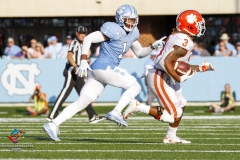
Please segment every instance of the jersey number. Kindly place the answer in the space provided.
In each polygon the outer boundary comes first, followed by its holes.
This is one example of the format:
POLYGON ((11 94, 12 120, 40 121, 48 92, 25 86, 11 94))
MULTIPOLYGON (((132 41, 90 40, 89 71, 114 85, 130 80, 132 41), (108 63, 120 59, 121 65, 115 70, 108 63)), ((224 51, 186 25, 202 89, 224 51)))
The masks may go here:
POLYGON ((122 52, 118 57, 118 58, 122 58, 124 53, 125 53, 127 44, 127 42, 126 42, 124 43, 123 44, 123 48, 122 52))
POLYGON ((184 39, 184 43, 182 43, 182 46, 186 47, 188 43, 188 39, 184 39))

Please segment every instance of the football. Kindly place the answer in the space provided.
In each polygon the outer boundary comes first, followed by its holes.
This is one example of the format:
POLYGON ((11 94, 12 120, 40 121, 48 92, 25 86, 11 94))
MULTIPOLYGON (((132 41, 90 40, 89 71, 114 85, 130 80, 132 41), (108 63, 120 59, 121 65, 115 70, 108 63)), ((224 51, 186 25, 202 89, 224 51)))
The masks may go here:
MULTIPOLYGON (((189 70, 191 70, 191 68, 189 64, 183 61, 175 61, 174 63, 173 61, 173 66, 178 75, 181 76, 185 75, 189 70)), ((192 70, 190 74, 190 76, 193 72, 192 70)))

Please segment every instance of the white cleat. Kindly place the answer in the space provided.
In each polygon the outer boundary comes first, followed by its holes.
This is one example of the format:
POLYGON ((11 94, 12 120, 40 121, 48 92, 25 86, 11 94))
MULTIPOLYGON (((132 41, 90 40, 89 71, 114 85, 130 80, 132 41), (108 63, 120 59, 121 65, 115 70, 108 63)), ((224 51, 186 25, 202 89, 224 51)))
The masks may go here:
POLYGON ((166 136, 163 141, 164 144, 180 144, 178 143, 185 144, 190 144, 191 142, 186 140, 180 139, 180 138, 176 136, 177 137, 170 138, 167 136, 166 136))
POLYGON ((58 133, 60 133, 57 125, 52 122, 48 123, 46 123, 43 125, 43 129, 47 134, 49 138, 55 141, 61 141, 57 136, 58 133))
POLYGON ((127 108, 126 109, 123 114, 124 119, 128 119, 128 117, 136 111, 136 106, 140 104, 140 102, 139 101, 135 99, 131 99, 130 103, 129 103, 127 108))

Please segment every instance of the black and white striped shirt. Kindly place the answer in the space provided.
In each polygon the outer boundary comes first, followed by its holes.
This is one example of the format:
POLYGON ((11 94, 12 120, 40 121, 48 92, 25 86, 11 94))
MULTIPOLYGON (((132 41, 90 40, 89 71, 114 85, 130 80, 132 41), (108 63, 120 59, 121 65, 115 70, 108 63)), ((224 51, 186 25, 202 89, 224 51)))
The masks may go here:
POLYGON ((80 60, 82 53, 82 46, 83 46, 77 38, 75 38, 71 43, 68 49, 68 52, 72 52, 73 54, 73 59, 77 65, 80 65, 80 60))

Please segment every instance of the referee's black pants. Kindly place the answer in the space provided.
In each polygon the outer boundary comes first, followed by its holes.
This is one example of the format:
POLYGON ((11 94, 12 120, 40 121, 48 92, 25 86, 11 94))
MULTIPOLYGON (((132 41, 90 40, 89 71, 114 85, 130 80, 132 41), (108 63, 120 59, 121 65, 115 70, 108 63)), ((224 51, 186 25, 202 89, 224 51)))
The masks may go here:
MULTIPOLYGON (((48 114, 48 118, 54 119, 57 117, 59 110, 63 103, 69 95, 74 87, 79 95, 81 90, 85 83, 84 78, 80 77, 79 77, 75 74, 74 73, 69 71, 69 67, 67 64, 64 70, 65 82, 63 88, 58 96, 57 100, 56 100, 52 109, 49 115, 48 114)), ((91 103, 86 107, 85 111, 86 109, 89 119, 90 119, 95 115, 97 115, 91 104, 91 103)))

